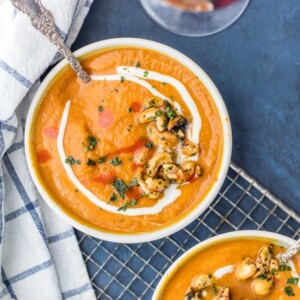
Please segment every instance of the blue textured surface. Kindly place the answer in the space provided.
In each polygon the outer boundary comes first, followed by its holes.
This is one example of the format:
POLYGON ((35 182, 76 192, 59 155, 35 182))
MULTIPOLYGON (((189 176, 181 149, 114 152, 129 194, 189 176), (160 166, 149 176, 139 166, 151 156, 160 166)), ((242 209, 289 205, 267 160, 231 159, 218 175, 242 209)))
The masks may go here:
POLYGON ((299 218, 289 210, 284 209, 277 201, 268 197, 262 188, 254 184, 252 178, 247 178, 237 169, 231 166, 225 181, 220 192, 208 209, 196 220, 185 228, 169 237, 148 243, 134 244, 127 245, 102 241, 83 234, 77 231, 76 233, 84 259, 98 299, 105 300, 134 300, 138 299, 150 300, 154 290, 163 274, 174 261, 182 254, 196 244, 214 235, 230 231, 249 229, 257 229, 277 232, 296 239, 300 236, 299 218))
POLYGON ((299 0, 274 0, 270 1, 252 0, 244 15, 233 25, 218 34, 202 38, 186 38, 168 32, 158 26, 143 10, 138 0, 94 0, 91 10, 74 45, 74 50, 87 44, 103 39, 119 37, 137 37, 150 39, 167 44, 179 50, 194 60, 206 71, 216 84, 224 98, 230 113, 234 137, 233 160, 294 209, 300 212, 300 129, 300 4, 299 0))

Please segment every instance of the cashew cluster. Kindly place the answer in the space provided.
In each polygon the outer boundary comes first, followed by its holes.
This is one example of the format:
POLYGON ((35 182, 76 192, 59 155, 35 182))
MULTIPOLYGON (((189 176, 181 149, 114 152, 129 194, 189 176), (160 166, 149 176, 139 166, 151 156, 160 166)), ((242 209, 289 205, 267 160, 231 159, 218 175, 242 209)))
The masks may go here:
POLYGON ((139 185, 143 192, 151 198, 156 199, 171 183, 179 184, 183 184, 192 177, 198 178, 202 176, 203 170, 196 162, 188 159, 184 160, 180 164, 176 164, 176 149, 171 149, 178 146, 183 154, 187 156, 196 155, 199 151, 199 146, 186 139, 185 132, 187 123, 187 119, 183 116, 178 114, 172 105, 167 101, 156 97, 152 97, 145 103, 145 109, 138 115, 138 122, 143 123, 149 123, 147 126, 147 134, 153 145, 163 150, 162 152, 154 153, 154 149, 149 149, 145 147, 136 152, 134 158, 134 163, 139 166, 135 174, 139 185))
POLYGON ((147 132, 149 137, 156 146, 160 146, 164 149, 171 148, 180 144, 182 151, 185 155, 190 156, 197 154, 199 151, 199 145, 196 144, 188 140, 185 135, 187 120, 184 116, 178 115, 176 109, 167 101, 156 97, 152 97, 146 102, 145 109, 139 114, 138 121, 141 123, 150 123, 147 128, 147 132))
POLYGON ((222 286, 218 287, 214 282, 214 278, 210 275, 204 274, 200 274, 193 278, 191 285, 187 293, 186 294, 186 299, 197 300, 205 299, 208 291, 210 290, 217 294, 213 299, 214 300, 230 300, 230 290, 228 286, 222 286))
POLYGON ((273 254, 273 245, 269 244, 271 245, 266 245, 261 248, 258 254, 256 261, 253 260, 249 257, 245 257, 241 263, 237 266, 236 271, 236 278, 243 281, 247 280, 251 280, 251 289, 254 294, 258 296, 264 296, 269 295, 272 291, 274 287, 274 275, 278 273, 279 265, 277 260, 273 254))

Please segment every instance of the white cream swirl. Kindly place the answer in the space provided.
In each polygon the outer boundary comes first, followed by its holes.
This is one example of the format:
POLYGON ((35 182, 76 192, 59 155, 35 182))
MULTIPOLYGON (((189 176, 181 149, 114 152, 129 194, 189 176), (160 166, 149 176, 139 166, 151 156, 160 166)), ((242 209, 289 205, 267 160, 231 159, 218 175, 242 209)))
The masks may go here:
MULTIPOLYGON (((199 143, 199 138, 201 127, 201 119, 196 106, 193 100, 182 83, 175 78, 152 71, 148 71, 138 68, 123 66, 117 67, 117 74, 105 75, 91 75, 92 80, 105 81, 120 81, 123 76, 126 80, 134 82, 149 90, 153 95, 166 100, 173 104, 180 114, 182 111, 179 103, 171 101, 171 99, 162 94, 144 79, 144 73, 147 72, 147 79, 155 80, 172 84, 179 92, 189 109, 193 117, 193 124, 189 128, 188 133, 189 139, 195 143, 199 143)), ((76 187, 81 192, 91 201, 102 209, 114 213, 131 216, 154 214, 161 212, 164 208, 172 203, 181 195, 181 191, 177 189, 178 185, 172 184, 165 190, 163 198, 157 201, 156 204, 151 207, 134 208, 130 207, 124 211, 117 211, 118 207, 110 204, 100 199, 82 184, 75 175, 71 166, 65 163, 67 156, 64 149, 64 137, 68 119, 71 102, 69 99, 66 103, 60 124, 57 141, 57 145, 60 158, 64 168, 69 178, 76 187)), ((199 156, 194 156, 193 159, 197 160, 199 156)))

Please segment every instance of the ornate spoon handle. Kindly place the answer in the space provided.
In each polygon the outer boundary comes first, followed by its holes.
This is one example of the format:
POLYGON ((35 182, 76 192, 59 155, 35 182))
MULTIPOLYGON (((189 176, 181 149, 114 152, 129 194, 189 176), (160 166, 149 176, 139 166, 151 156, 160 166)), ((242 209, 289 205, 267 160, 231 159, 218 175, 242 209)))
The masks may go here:
POLYGON ((33 27, 42 33, 51 43, 55 45, 57 49, 66 59, 70 63, 71 67, 75 70, 78 75, 78 77, 82 79, 87 84, 91 79, 89 75, 83 69, 80 63, 74 56, 68 47, 65 45, 63 40, 57 30, 52 16, 50 12, 42 5, 41 0, 35 0, 39 8, 40 12, 40 16, 38 16, 31 11, 19 0, 11 0, 12 4, 19 10, 29 16, 33 27))
POLYGON ((279 255, 279 259, 282 264, 287 264, 288 261, 295 255, 300 251, 300 239, 296 242, 283 253, 279 255))

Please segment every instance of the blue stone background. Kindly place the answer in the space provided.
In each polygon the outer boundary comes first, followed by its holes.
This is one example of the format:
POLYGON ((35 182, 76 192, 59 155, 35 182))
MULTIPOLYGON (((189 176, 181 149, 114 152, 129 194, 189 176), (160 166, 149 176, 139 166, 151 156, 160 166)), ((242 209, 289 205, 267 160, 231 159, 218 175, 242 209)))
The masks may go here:
POLYGON ((197 38, 189 38, 176 35, 161 28, 146 14, 138 0, 94 0, 90 12, 74 45, 73 50, 93 42, 105 39, 119 37, 135 37, 151 39, 168 45, 182 52, 194 60, 205 70, 215 83, 223 96, 231 117, 234 138, 232 159, 261 183, 300 214, 300 53, 300 0, 252 0, 245 12, 239 20, 224 31, 207 37, 197 38))

